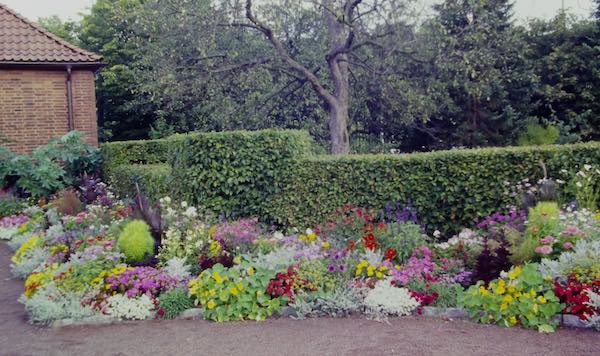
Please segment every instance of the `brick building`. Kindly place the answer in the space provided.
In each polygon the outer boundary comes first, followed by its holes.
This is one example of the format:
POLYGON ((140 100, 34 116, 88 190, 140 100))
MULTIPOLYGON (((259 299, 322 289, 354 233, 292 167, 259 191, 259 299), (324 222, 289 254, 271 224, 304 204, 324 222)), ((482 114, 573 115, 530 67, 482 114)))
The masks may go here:
POLYGON ((97 125, 94 74, 103 64, 100 56, 77 47, 61 39, 4 6, 0 3, 0 145, 6 146, 16 152, 29 152, 36 147, 46 143, 52 136, 61 136, 72 130, 83 132, 88 143, 97 146, 97 125))

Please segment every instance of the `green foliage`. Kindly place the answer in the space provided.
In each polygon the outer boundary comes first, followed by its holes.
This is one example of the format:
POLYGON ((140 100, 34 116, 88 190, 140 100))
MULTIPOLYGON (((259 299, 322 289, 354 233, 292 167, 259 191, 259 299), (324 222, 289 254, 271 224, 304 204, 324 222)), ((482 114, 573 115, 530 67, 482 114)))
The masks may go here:
POLYGON ((559 229, 559 218, 560 210, 557 203, 553 202, 540 202, 534 207, 529 209, 528 220, 524 238, 519 244, 514 244, 510 249, 512 263, 521 263, 535 260, 537 256, 534 249, 539 245, 538 241, 545 236, 557 236, 559 229))
POLYGON ((100 156, 97 150, 84 143, 82 134, 73 130, 60 138, 51 138, 48 144, 36 148, 31 155, 17 155, 4 148, 0 149, 0 181, 2 185, 6 184, 9 178, 16 181, 16 187, 23 189, 33 197, 38 198, 51 194, 64 187, 77 184, 80 177, 84 172, 92 172, 98 169, 100 161, 100 156))
POLYGON ((550 176, 557 176, 560 170, 574 166, 577 162, 598 161, 600 157, 600 143, 589 143, 559 146, 500 148, 440 151, 428 153, 393 155, 322 156, 303 160, 292 169, 286 170, 277 182, 281 192, 268 201, 264 216, 270 217, 280 224, 291 226, 307 226, 325 221, 334 210, 348 203, 358 206, 381 209, 389 202, 410 202, 423 224, 430 231, 438 229, 444 232, 458 232, 462 226, 470 226, 475 218, 491 214, 500 207, 511 204, 511 198, 503 194, 503 181, 512 181, 517 177, 536 179, 544 177, 539 162, 541 158, 546 163, 550 176))
POLYGON ((13 196, 6 196, 4 197, 0 197, 0 218, 16 214, 20 212, 28 206, 26 200, 18 198, 13 196))
MULTIPOLYGON (((324 295, 330 294, 340 287, 343 282, 339 274, 328 272, 328 267, 325 260, 319 259, 315 259, 313 260, 304 260, 300 263, 297 274, 299 279, 309 281, 316 289, 319 294, 324 295)), ((350 271, 350 268, 346 269, 350 271)))
POLYGON ((100 150, 102 157, 102 172, 105 180, 110 181, 113 170, 121 165, 134 164, 159 164, 167 162, 167 156, 169 140, 149 140, 129 141, 106 143, 101 145, 100 150))
POLYGON ((535 328, 542 332, 552 332, 557 322, 552 319, 563 308, 559 300, 553 292, 553 286, 551 280, 546 280, 542 274, 538 271, 539 265, 535 264, 528 264, 521 267, 513 267, 508 273, 508 278, 493 280, 487 288, 479 283, 469 288, 463 296, 461 302, 472 318, 482 323, 489 323, 494 322, 507 327, 518 324, 531 328, 535 328))
POLYGON ((226 321, 248 319, 259 321, 264 319, 280 309, 286 302, 283 297, 273 298, 265 292, 268 283, 274 276, 275 272, 262 268, 254 268, 243 264, 227 270, 221 263, 214 266, 202 272, 197 279, 190 281, 189 293, 194 299, 196 304, 201 304, 204 318, 221 322, 226 321))
POLYGON ((311 138, 306 132, 290 130, 285 131, 269 130, 262 131, 238 131, 218 133, 199 133, 184 135, 176 135, 170 138, 169 162, 172 166, 173 195, 194 205, 200 205, 217 214, 248 216, 256 215, 264 217, 264 202, 280 193, 279 178, 311 149, 311 138))
POLYGON ((545 145, 552 144, 556 143, 560 135, 559 129, 554 126, 550 125, 544 127, 537 123, 532 122, 527 124, 526 128, 526 132, 519 135, 517 141, 520 146, 541 145, 545 145))
POLYGON ((44 28, 55 35, 65 40, 74 45, 79 45, 78 34, 80 30, 79 23, 70 20, 64 21, 56 15, 51 16, 38 18, 37 23, 44 28))
POLYGON ((416 291, 429 294, 437 293, 437 297, 431 306, 441 308, 454 308, 459 306, 459 301, 462 297, 463 291, 463 287, 459 284, 451 284, 449 285, 427 281, 423 279, 414 278, 405 287, 412 291, 416 291))
POLYGON ((158 308, 164 312, 161 318, 167 319, 171 319, 176 317, 186 310, 193 307, 193 303, 190 297, 185 289, 181 288, 175 288, 170 290, 159 295, 159 301, 158 308))
POLYGON ((136 194, 136 182, 141 190, 151 201, 157 201, 162 197, 169 195, 172 187, 170 185, 171 179, 170 174, 171 170, 170 166, 163 164, 150 164, 146 165, 140 164, 132 164, 128 165, 121 165, 112 170, 112 174, 110 177, 111 184, 117 194, 124 197, 134 197, 136 194))
POLYGON ((134 220, 125 225, 117 241, 117 247, 125 256, 126 260, 130 263, 136 263, 143 262, 154 254, 154 241, 150 232, 149 226, 143 220, 134 220))
POLYGON ((420 225, 412 222, 399 222, 397 223, 389 223, 387 230, 383 232, 378 236, 381 246, 390 247, 395 249, 397 253, 397 257, 400 263, 406 262, 416 248, 425 245, 427 242, 427 235, 423 233, 420 225))

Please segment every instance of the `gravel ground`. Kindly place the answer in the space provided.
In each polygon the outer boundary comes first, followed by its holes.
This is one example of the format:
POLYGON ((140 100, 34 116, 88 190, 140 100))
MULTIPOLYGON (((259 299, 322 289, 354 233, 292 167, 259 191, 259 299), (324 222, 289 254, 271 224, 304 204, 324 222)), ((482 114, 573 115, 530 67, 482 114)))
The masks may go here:
POLYGON ((387 324, 357 318, 345 319, 331 319, 327 318, 298 321, 285 318, 270 319, 264 322, 235 322, 219 324, 205 321, 182 320, 172 321, 149 321, 114 325, 75 327, 52 329, 29 325, 23 307, 16 301, 22 290, 22 282, 11 279, 8 268, 11 252, 5 244, 0 245, 0 302, 2 306, 0 324, 0 355, 203 355, 384 355, 392 354, 405 355, 600 355, 600 334, 589 330, 559 329, 555 334, 540 334, 534 331, 517 328, 508 329, 494 326, 479 325, 466 321, 450 321, 414 317, 394 318, 387 324))

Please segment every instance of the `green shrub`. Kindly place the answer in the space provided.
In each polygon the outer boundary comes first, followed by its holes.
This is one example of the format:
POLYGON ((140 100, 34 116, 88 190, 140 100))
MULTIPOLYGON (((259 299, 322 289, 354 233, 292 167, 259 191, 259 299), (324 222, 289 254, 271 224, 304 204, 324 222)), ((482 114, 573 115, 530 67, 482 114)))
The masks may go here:
POLYGON ((148 140, 126 141, 106 143, 101 145, 100 150, 102 157, 102 167, 103 177, 106 181, 110 181, 112 177, 112 173, 114 169, 122 165, 137 164, 159 164, 167 162, 167 154, 169 142, 167 139, 159 139, 157 140, 148 140))
POLYGON ((171 190, 170 183, 170 174, 171 170, 169 165, 165 164, 126 164, 113 168, 110 180, 114 190, 119 196, 128 197, 134 197, 136 194, 136 181, 142 192, 152 201, 156 201, 161 198, 170 194, 171 190))
POLYGON ((264 215, 283 225, 292 226, 307 226, 326 220, 331 212, 347 203, 357 206, 381 209, 389 202, 411 203, 419 218, 429 231, 436 229, 450 233, 459 231, 461 227, 472 225, 475 219, 491 214, 499 208, 514 203, 511 197, 504 194, 504 182, 528 178, 535 179, 544 177, 539 161, 544 160, 551 177, 557 177, 559 170, 588 162, 600 161, 600 142, 558 146, 493 148, 443 151, 425 153, 390 155, 322 156, 303 160, 292 169, 285 170, 277 183, 281 192, 265 203, 264 215))
POLYGON ((66 186, 72 186, 78 184, 81 175, 85 172, 95 172, 100 164, 100 156, 98 151, 85 143, 81 133, 73 131, 59 138, 51 138, 48 144, 38 147, 29 155, 17 155, 5 148, 0 148, 0 182, 1 188, 8 184, 16 184, 16 188, 21 188, 35 198, 47 196, 66 186))
POLYGON ((193 307, 193 303, 191 299, 188 295, 187 291, 182 288, 175 288, 159 295, 159 311, 163 310, 161 318, 167 319, 171 319, 176 317, 186 310, 193 307))
POLYGON ((117 243, 117 247, 125 256, 128 263, 137 263, 144 262, 154 254, 154 241, 151 235, 149 226, 143 220, 135 220, 130 222, 125 226, 118 239, 117 243))
POLYGON ((195 205, 201 205, 218 214, 245 216, 262 216, 266 201, 280 192, 279 178, 301 158, 310 152, 312 140, 306 132, 290 130, 283 131, 273 130, 240 131, 213 133, 200 133, 172 136, 168 162, 172 164, 172 171, 174 195, 195 205))
POLYGON ((20 212, 27 207, 26 200, 22 199, 12 196, 7 196, 5 197, 0 197, 0 218, 16 214, 20 212))
POLYGON ((523 240, 518 243, 513 242, 511 249, 511 261, 518 264, 529 261, 535 260, 537 256, 534 249, 539 245, 539 240, 546 236, 556 236, 559 231, 559 218, 560 210, 557 203, 553 202, 540 202, 534 207, 529 209, 527 226, 523 240))

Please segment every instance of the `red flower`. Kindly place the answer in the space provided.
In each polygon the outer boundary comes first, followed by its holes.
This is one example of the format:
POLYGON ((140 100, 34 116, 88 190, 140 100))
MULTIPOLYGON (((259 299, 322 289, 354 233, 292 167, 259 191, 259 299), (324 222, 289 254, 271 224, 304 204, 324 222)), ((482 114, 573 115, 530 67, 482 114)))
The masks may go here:
POLYGON ((384 257, 386 260, 391 261, 396 257, 397 253, 397 252, 393 247, 392 249, 391 247, 386 250, 384 257))
POLYGON ((351 240, 349 243, 348 250, 350 251, 354 250, 355 246, 355 241, 351 240))

